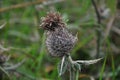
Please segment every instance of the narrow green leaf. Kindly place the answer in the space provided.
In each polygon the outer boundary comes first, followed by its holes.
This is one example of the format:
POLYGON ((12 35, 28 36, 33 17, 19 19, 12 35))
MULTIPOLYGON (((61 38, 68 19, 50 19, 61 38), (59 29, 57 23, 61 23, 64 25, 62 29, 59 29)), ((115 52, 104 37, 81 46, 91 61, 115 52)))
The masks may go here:
POLYGON ((100 73, 100 77, 99 80, 102 80, 102 77, 105 69, 107 58, 107 54, 106 57, 105 57, 103 65, 100 73))
MULTIPOLYGON (((113 53, 109 53, 111 54, 111 61, 112 59, 111 63, 112 71, 113 75, 112 80, 115 80, 115 67, 114 58, 112 54, 113 53)), ((106 43, 107 41, 107 46, 109 49, 110 51, 110 42, 107 38, 106 43)))
POLYGON ((94 64, 101 60, 103 58, 98 58, 100 59, 88 60, 77 60, 76 62, 81 64, 86 65, 94 64))

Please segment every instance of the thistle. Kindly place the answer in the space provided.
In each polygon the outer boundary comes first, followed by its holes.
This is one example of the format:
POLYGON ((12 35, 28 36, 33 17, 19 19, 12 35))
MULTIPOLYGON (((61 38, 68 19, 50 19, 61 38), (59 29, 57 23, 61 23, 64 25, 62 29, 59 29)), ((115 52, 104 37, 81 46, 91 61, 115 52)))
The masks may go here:
MULTIPOLYGON (((89 61, 83 60, 73 61, 69 53, 70 53, 73 48, 74 47, 76 43, 78 38, 76 37, 78 36, 73 36, 68 30, 65 23, 62 19, 61 15, 59 13, 51 12, 49 13, 48 13, 46 17, 43 17, 41 21, 41 26, 40 24, 41 28, 44 28, 42 29, 46 30, 46 46, 50 55, 54 57, 58 57, 62 58, 60 64, 59 62, 58 68, 59 76, 61 76, 62 77, 65 73, 67 70, 70 74, 70 78, 68 79, 73 80, 77 80, 76 77, 77 73, 81 70, 81 64, 83 64, 87 65, 95 63, 99 61, 101 59, 91 60, 87 60, 89 61)), ((63 78, 65 78, 64 76, 63 78)))
POLYGON ((69 55, 70 52, 73 48, 77 40, 77 37, 72 35, 67 29, 65 23, 63 22, 61 17, 59 13, 48 13, 48 14, 44 19, 43 17, 41 27, 46 30, 47 30, 46 35, 47 35, 46 44, 48 50, 51 56, 59 57, 63 57, 65 55, 69 55))

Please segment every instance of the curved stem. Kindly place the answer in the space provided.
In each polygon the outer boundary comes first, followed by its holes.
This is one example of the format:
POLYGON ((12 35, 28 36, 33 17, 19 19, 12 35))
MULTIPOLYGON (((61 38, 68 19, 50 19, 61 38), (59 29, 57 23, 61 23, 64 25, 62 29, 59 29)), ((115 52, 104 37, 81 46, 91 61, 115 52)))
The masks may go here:
POLYGON ((60 74, 59 74, 61 77, 63 67, 64 61, 65 63, 65 57, 67 56, 63 56, 60 68, 60 74))

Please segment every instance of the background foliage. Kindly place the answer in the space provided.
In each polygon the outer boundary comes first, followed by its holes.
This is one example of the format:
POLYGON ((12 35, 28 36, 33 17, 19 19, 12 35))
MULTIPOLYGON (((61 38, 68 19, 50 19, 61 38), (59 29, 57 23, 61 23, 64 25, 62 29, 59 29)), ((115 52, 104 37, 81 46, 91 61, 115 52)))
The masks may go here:
POLYGON ((4 62, 7 63, 5 64, 12 66, 13 70, 4 70, 0 69, 0 75, 4 77, 3 80, 8 80, 7 73, 12 80, 61 80, 58 76, 57 69, 57 65, 59 61, 59 59, 54 58, 49 55, 46 49, 45 44, 45 37, 44 32, 43 30, 39 28, 40 22, 40 18, 46 15, 47 12, 51 11, 55 11, 60 12, 63 17, 64 21, 67 22, 67 26, 74 35, 78 32, 78 41, 75 47, 72 51, 71 54, 74 60, 80 59, 84 60, 95 59, 99 57, 104 57, 104 59, 100 62, 96 64, 89 66, 82 66, 82 69, 80 74, 79 77, 80 80, 119 80, 120 78, 118 75, 120 74, 120 64, 119 66, 120 58, 119 59, 120 51, 120 14, 119 16, 120 8, 120 1, 114 0, 95 0, 101 15, 101 24, 97 24, 97 19, 95 11, 91 2, 91 0, 65 0, 67 1, 61 0, 50 0, 46 1, 42 0, 0 0, 0 25, 7 24, 1 29, 0 27, 0 58, 4 56, 9 60, 4 62), (100 48, 99 55, 96 50, 98 43, 98 39, 100 44, 99 46, 100 48), (20 62, 21 65, 16 68, 13 67, 20 62), (31 3, 33 2, 37 2, 32 5, 28 5, 25 3, 31 3), (100 29, 100 34, 97 34, 97 29, 100 29), (21 5, 23 7, 16 7, 17 4, 21 5), (14 8, 9 7, 14 5, 14 8), (2 9, 7 8, 9 9, 4 10, 2 9), (21 61, 24 61, 24 63, 21 63, 21 61), (97 25, 101 25, 100 27, 97 25))

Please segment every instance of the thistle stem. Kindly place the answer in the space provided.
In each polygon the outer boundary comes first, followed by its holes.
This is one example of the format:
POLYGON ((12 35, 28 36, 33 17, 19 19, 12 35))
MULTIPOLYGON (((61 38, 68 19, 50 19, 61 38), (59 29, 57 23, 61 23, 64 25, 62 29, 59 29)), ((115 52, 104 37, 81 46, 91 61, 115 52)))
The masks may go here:
POLYGON ((68 58, 71 64, 72 62, 73 64, 73 61, 70 55, 68 58))
POLYGON ((59 74, 61 77, 63 67, 64 61, 65 63, 65 57, 67 56, 63 56, 60 68, 60 74, 59 74))

